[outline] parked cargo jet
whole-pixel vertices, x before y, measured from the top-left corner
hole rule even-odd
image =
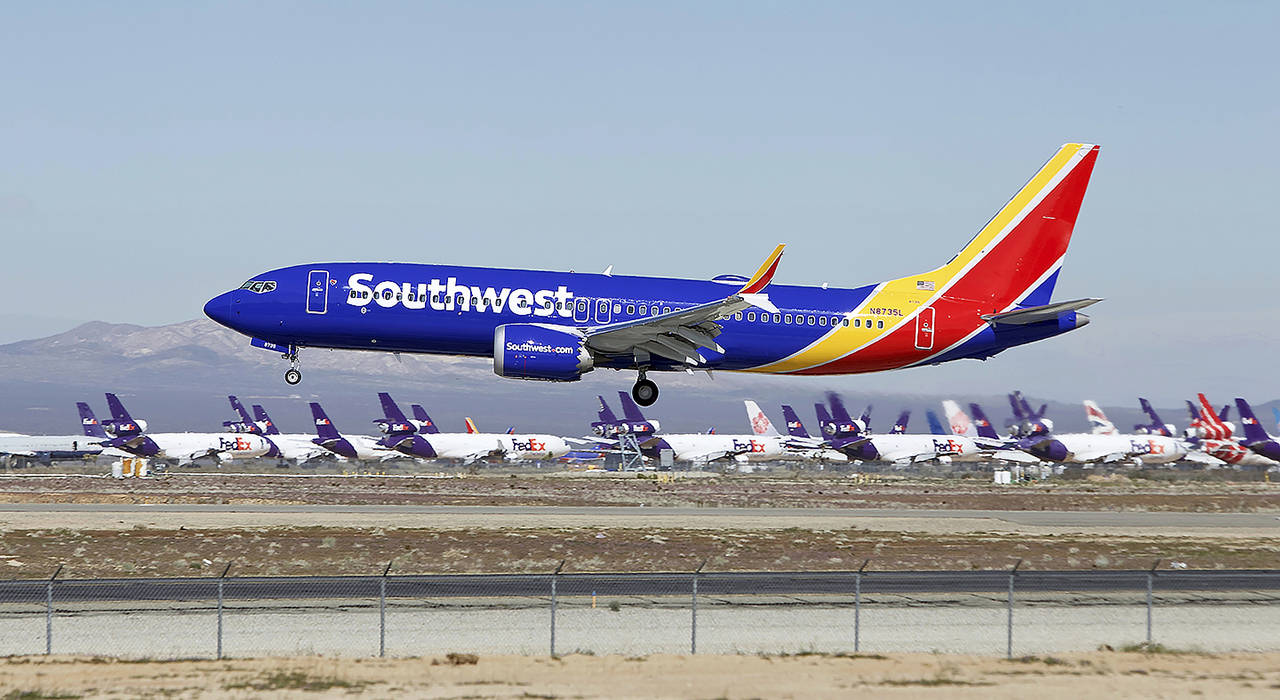
[[[1244,433],[1243,445],[1251,450],[1256,454],[1270,460],[1280,460],[1280,442],[1269,435],[1257,418],[1248,402],[1242,398],[1235,398],[1236,403]]]
[[[1054,303],[1050,300],[1099,149],[1096,145],[1074,143],[1063,145],[958,253],[939,268],[857,288],[771,284],[784,247],[779,245],[750,278],[728,276],[699,280],[404,263],[338,262],[299,265],[266,272],[209,301],[203,310],[212,320],[251,337],[253,345],[282,353],[292,363],[284,378],[290,385],[300,382],[299,350],[309,347],[490,357],[497,375],[520,379],[574,381],[596,368],[639,371],[631,394],[639,405],[652,405],[659,394],[649,372],[702,369],[816,375],[867,373],[969,358],[986,359],[1007,349],[1075,330],[1089,321],[1079,310],[1099,300],[1083,299]]]
[[[885,461],[901,466],[913,463],[934,460],[949,462],[957,458],[972,461],[985,452],[970,438],[956,435],[948,436],[897,433],[881,434],[872,434],[865,432],[865,421],[852,419],[839,396],[830,392],[827,397],[831,405],[830,419],[826,420],[825,409],[818,413],[824,435],[832,435],[829,443],[831,447],[844,453],[851,459],[867,461]],[[894,426],[901,425],[905,431],[906,417],[905,413]],[[851,426],[853,430],[840,426]]]
[[[241,433],[146,433],[147,425],[145,421],[133,419],[115,394],[106,392],[105,397],[113,417],[106,424],[99,424],[87,403],[77,403],[86,436],[97,438],[102,446],[119,450],[140,457],[175,461],[181,464],[191,462],[203,457],[212,457],[220,460],[260,457],[266,455],[271,447],[260,436]]]
[[[384,461],[398,457],[398,453],[380,446],[377,438],[361,435],[342,435],[337,429],[318,402],[309,403],[318,436],[311,441],[342,458],[363,461]]]
[[[265,457],[276,458],[302,463],[315,459],[331,456],[331,451],[315,444],[311,434],[285,434],[280,432],[261,405],[253,405],[254,416],[252,417],[235,395],[228,395],[230,404],[241,420],[224,422],[224,426],[235,432],[245,432],[261,436],[268,443],[269,449]]]

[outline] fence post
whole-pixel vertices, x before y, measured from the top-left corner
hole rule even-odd
[[[380,585],[380,591],[379,612],[380,616],[379,633],[379,658],[385,657],[386,619],[386,583],[389,572],[394,560],[388,561],[388,563],[379,581]]]
[[[1161,560],[1157,559],[1153,564],[1147,575],[1146,606],[1146,643],[1149,648],[1153,642],[1152,626],[1153,598],[1153,583],[1156,569],[1159,565]]]
[[[46,593],[46,644],[45,655],[51,655],[52,641],[53,594],[53,587],[54,581],[61,571],[64,566],[60,564],[48,581]]]
[[[223,657],[223,621],[224,599],[224,581],[232,564],[229,562],[224,569],[218,580],[217,589],[217,620],[216,643],[216,658],[220,661]]]
[[[707,563],[707,559],[704,559],[695,570],[692,577],[691,625],[691,655],[697,654],[697,613],[698,591],[698,584],[699,574]]]
[[[557,591],[557,585],[558,577],[564,566],[566,560],[562,560],[556,568],[551,577],[551,609],[550,632],[550,656],[556,658],[556,619],[558,598]]]
[[[869,558],[864,560],[861,566],[855,573],[855,608],[854,631],[854,651],[856,655],[860,650],[860,619],[861,597],[861,579],[864,571],[869,562]]]
[[[1007,619],[1007,640],[1006,659],[1013,659],[1013,624],[1014,602],[1014,590],[1016,573],[1023,560],[1019,559],[1010,572],[1008,580]]]

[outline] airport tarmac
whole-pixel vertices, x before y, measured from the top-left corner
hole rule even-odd
[[[1115,511],[1032,511],[800,508],[735,508],[568,506],[460,506],[281,504],[240,504],[0,503],[0,529],[41,529],[45,528],[124,529],[140,526],[161,528],[182,526],[205,528],[277,527],[290,526],[441,528],[599,528],[770,529],[861,529],[875,531],[909,531],[944,534],[999,532],[1038,534],[1077,533],[1229,537],[1272,537],[1280,534],[1280,517],[1273,513],[1219,513]]]

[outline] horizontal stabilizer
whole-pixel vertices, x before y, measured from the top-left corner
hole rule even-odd
[[[1007,312],[981,315],[982,319],[993,325],[1024,325],[1057,319],[1061,313],[1080,310],[1103,300],[1098,298],[1086,298],[1045,305],[1025,308]]]

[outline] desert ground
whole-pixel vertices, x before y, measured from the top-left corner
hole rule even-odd
[[[806,698],[866,697],[1046,698],[1113,697],[1148,698],[1199,696],[1221,698],[1274,697],[1280,688],[1280,654],[1209,655],[1157,648],[1150,651],[1107,651],[1001,659],[977,656],[929,654],[860,655],[602,656],[551,657],[446,655],[437,657],[393,660],[302,657],[221,661],[127,662],[75,657],[11,657],[0,661],[0,698],[120,698],[173,697],[192,698],[406,696],[429,698],[735,698],[783,697]]]

